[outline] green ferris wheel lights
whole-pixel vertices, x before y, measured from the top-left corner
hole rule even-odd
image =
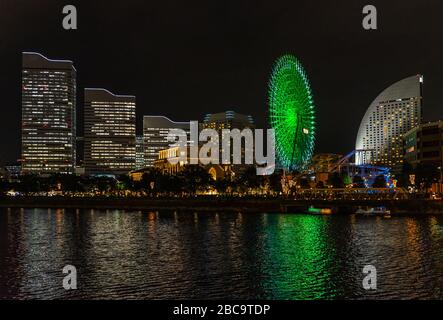
[[[270,125],[275,131],[277,160],[280,166],[289,170],[299,170],[303,168],[311,158],[313,153],[315,138],[315,108],[309,83],[305,72],[300,62],[293,55],[284,55],[275,62],[272,72],[269,84],[269,107]]]

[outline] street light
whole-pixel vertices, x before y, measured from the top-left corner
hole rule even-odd
[[[442,170],[443,166],[441,166],[437,168],[440,170],[440,179],[439,188],[440,194],[443,194],[443,189],[442,191],[443,183],[443,172]]]

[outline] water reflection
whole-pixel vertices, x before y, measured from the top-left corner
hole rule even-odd
[[[390,219],[348,216],[319,216],[274,214],[155,212],[146,211],[90,210],[5,209],[0,212],[0,298],[55,298],[196,299],[219,298],[242,299],[254,298],[265,299],[292,299],[443,298],[440,289],[443,285],[443,217],[397,217]],[[65,291],[62,287],[62,267],[68,264],[75,265],[78,270],[79,280],[78,291]],[[363,268],[367,263],[376,266],[378,274],[378,290],[369,292],[362,288]]]

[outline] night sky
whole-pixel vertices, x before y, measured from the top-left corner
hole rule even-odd
[[[78,112],[81,121],[84,87],[103,87],[117,94],[133,94],[137,96],[138,131],[141,132],[143,114],[165,115],[177,121],[202,120],[204,113],[230,110],[253,115],[259,128],[267,125],[267,82],[274,60],[283,54],[290,53],[298,57],[304,66],[310,79],[317,111],[318,128],[316,152],[346,153],[353,149],[359,124],[369,104],[387,86],[405,77],[420,73],[424,74],[424,120],[443,118],[443,0],[325,1],[299,0],[284,1],[274,0],[230,0],[154,1],[140,0],[110,1],[0,0],[0,146],[0,162],[13,161],[20,157],[21,77],[21,51],[37,51],[50,58],[73,60],[77,70]],[[367,31],[362,28],[362,7],[367,4],[375,5],[378,11],[378,31]],[[78,8],[78,30],[65,31],[62,27],[62,7],[72,3]]]

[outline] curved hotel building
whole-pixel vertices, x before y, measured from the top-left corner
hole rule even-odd
[[[392,168],[402,163],[404,154],[403,141],[404,134],[421,123],[422,91],[423,77],[420,75],[415,75],[401,80],[393,84],[380,93],[372,103],[367,110],[360,125],[356,141],[356,165],[378,165]]]

